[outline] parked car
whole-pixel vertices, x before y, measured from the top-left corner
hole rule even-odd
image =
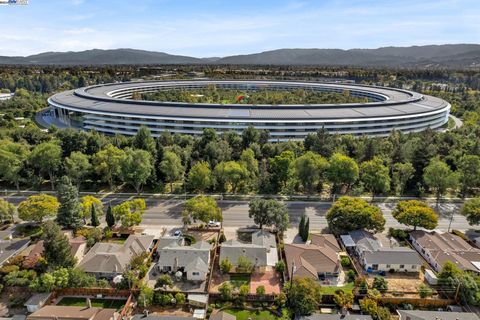
[[[220,227],[221,225],[221,223],[217,221],[212,220],[208,222],[208,227]]]
[[[180,230],[175,230],[174,234],[173,235],[177,237],[180,237],[182,235],[182,231]]]

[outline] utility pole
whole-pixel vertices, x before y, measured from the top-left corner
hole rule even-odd
[[[454,213],[454,209],[452,208],[450,216],[449,226],[448,227],[448,231],[446,232],[450,233],[451,226],[453,219]]]

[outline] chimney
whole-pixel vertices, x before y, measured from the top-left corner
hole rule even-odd
[[[88,308],[92,308],[91,302],[90,298],[88,298],[86,299],[87,307]]]

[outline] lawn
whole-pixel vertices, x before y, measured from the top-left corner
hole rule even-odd
[[[237,320],[249,320],[247,319],[256,320],[273,320],[278,318],[273,314],[268,311],[251,311],[247,310],[231,309],[227,309],[226,312],[235,316]]]
[[[125,300],[111,299],[100,299],[92,298],[91,303],[92,307],[102,308],[106,308],[121,309],[125,304]],[[56,305],[63,306],[87,306],[86,298],[82,297],[63,297]]]
[[[244,275],[230,275],[230,281],[233,286],[237,288],[238,288],[243,285],[249,285],[250,283],[250,276]]]
[[[328,295],[332,295],[338,290],[342,290],[345,292],[352,292],[352,291],[354,287],[354,283],[352,282],[350,282],[341,287],[333,286],[322,286],[321,289],[322,294]]]

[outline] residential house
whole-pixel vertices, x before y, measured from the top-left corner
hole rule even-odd
[[[298,316],[294,319],[299,320],[372,320],[372,317],[368,315],[352,314],[348,314],[344,315],[340,314],[311,314],[313,315],[303,316]]]
[[[118,318],[118,314],[115,309],[105,309],[93,307],[80,307],[68,306],[48,305],[33,313],[27,316],[27,320],[114,320]]]
[[[153,236],[147,235],[130,235],[123,244],[113,243],[106,243],[100,242],[95,244],[84,257],[77,267],[87,272],[92,274],[99,278],[113,279],[114,277],[123,273],[133,257],[140,255],[146,252],[150,252],[153,245]]]
[[[183,237],[164,237],[159,240],[157,251],[159,258],[157,263],[157,267],[160,272],[171,272],[175,273],[179,271],[185,273],[187,280],[198,281],[203,281],[206,279],[210,265],[210,258],[212,246],[210,243],[203,241],[196,242],[190,246],[185,246]]]
[[[251,243],[244,243],[237,240],[230,240],[222,243],[220,251],[220,262],[227,258],[235,267],[238,263],[238,259],[242,256],[248,258],[252,263],[256,267],[274,266],[278,261],[278,256],[275,235],[265,230],[260,230],[252,233],[252,239]]]
[[[136,314],[130,319],[133,320],[197,320],[196,318],[188,316],[184,316],[166,315],[152,315]]]
[[[360,263],[367,272],[374,272],[378,271],[389,272],[419,272],[422,265],[422,260],[415,251],[407,247],[393,246],[390,244],[385,245],[377,238],[369,232],[362,230],[357,230],[341,236],[342,241],[346,247],[356,255]]]
[[[467,320],[480,320],[480,319],[475,313],[467,312],[460,312],[438,311],[411,310],[396,310],[401,320],[460,320],[458,319]]]
[[[410,238],[414,247],[429,263],[434,270],[439,272],[447,261],[453,262],[456,266],[462,270],[466,270],[480,273],[480,249],[473,247],[460,237],[456,235],[448,233],[442,233],[434,231],[430,232],[419,230],[417,230],[410,233]]]
[[[334,235],[330,234],[311,234],[311,243],[307,244],[285,244],[285,253],[289,277],[305,277],[320,281],[324,284],[331,285],[337,284],[338,278],[342,270],[339,255],[341,249]]]
[[[8,240],[0,240],[0,267],[4,265],[8,260],[17,255],[28,247],[30,240],[26,239],[10,239]]]
[[[44,250],[44,241],[40,240],[34,245],[32,247],[29,253],[25,258],[23,262],[23,266],[27,268],[31,268],[35,267],[39,259],[43,256]],[[76,257],[77,265],[82,260],[87,250],[87,242],[84,236],[80,236],[78,237],[69,239],[69,242],[71,249],[72,256]]]
[[[27,309],[28,312],[32,313],[37,311],[45,305],[50,298],[52,294],[51,292],[46,292],[48,293],[38,293],[33,295],[26,301],[24,305]]]

